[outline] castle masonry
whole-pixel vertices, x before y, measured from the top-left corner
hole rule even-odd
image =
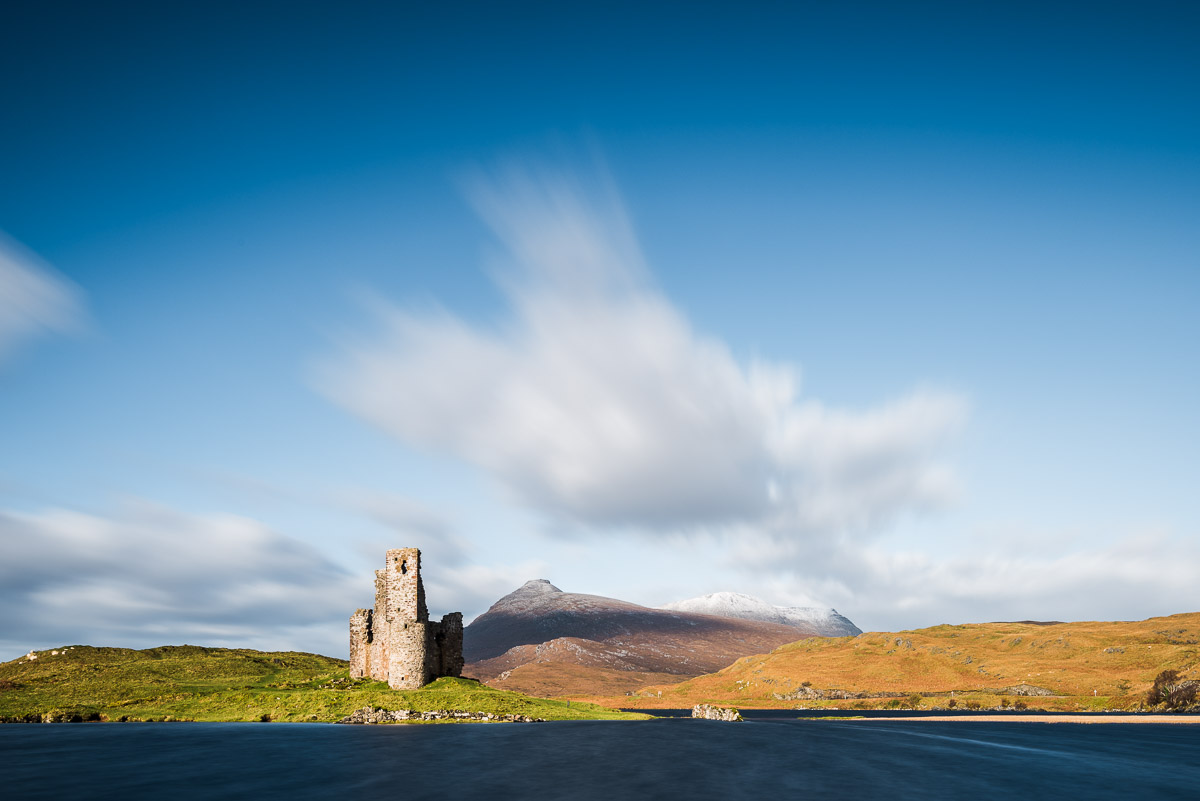
[[[375,605],[373,609],[359,609],[350,617],[350,675],[354,678],[368,677],[385,681],[394,689],[416,689],[442,676],[460,676],[464,662],[462,654],[463,629],[462,614],[458,612],[447,614],[438,623],[429,620],[420,572],[420,552],[417,548],[388,549],[384,569],[375,571]]]

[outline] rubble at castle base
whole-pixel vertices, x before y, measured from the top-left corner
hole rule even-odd
[[[387,550],[385,569],[375,571],[375,605],[373,609],[359,609],[350,617],[350,673],[352,678],[370,678],[387,682],[392,689],[416,689],[442,676],[460,677],[463,665],[462,646],[463,629],[462,614],[457,612],[445,615],[439,623],[429,620],[420,573],[420,550],[413,548]]]
[[[380,724],[410,722],[452,721],[465,722],[546,722],[541,718],[534,718],[518,714],[498,714],[445,710],[424,711],[406,710],[389,710],[364,707],[341,719],[337,723],[346,724]]]

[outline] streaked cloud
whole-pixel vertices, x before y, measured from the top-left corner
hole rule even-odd
[[[302,542],[274,531],[254,519],[229,515],[194,515],[147,503],[133,503],[110,515],[87,514],[59,508],[35,513],[0,512],[0,645],[13,653],[29,648],[74,643],[144,647],[173,643],[318,650],[333,655],[345,655],[345,620],[357,605],[371,596],[370,578],[357,577]]]
[[[422,575],[431,616],[437,617],[449,611],[461,611],[468,623],[502,597],[520,586],[529,579],[544,575],[549,568],[543,560],[527,559],[514,563],[485,563],[474,543],[460,534],[454,521],[410,498],[388,493],[358,491],[342,494],[338,501],[353,514],[367,516],[387,533],[375,541],[361,541],[359,550],[369,564],[381,563],[387,548],[416,547],[422,551]]]
[[[942,446],[965,420],[967,403],[958,395],[925,388],[866,410],[837,409],[800,393],[799,369],[789,364],[739,359],[720,339],[701,333],[653,284],[626,213],[609,185],[587,193],[563,176],[514,171],[475,185],[470,196],[505,251],[494,272],[507,300],[507,313],[493,325],[475,324],[446,311],[418,312],[384,304],[377,308],[377,325],[323,361],[316,372],[317,387],[344,407],[412,446],[454,455],[481,468],[514,498],[567,528],[628,528],[657,536],[751,526],[783,541],[876,529],[901,512],[940,506],[956,495],[956,475],[942,460]]]
[[[48,265],[10,238],[0,232],[0,365],[8,358],[22,342],[45,334],[70,332],[81,327],[84,313],[81,294],[75,286],[55,273]]]
[[[872,544],[839,543],[820,552],[813,551],[776,564],[774,571],[744,564],[749,573],[762,579],[765,591],[786,600],[794,593],[808,591],[850,615],[860,626],[880,631],[939,624],[1031,619],[1044,620],[1128,620],[1200,609],[1200,590],[1193,567],[1200,558],[1200,551],[1192,539],[1162,532],[1133,533],[1107,543],[1083,543],[1066,550],[1053,544],[1070,538],[1061,533],[1047,533],[1041,546],[999,539],[978,545],[969,552],[945,553],[885,549]]]

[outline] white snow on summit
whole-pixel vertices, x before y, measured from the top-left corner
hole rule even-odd
[[[805,607],[779,607],[745,594],[729,592],[719,592],[666,604],[658,608],[664,609],[784,624],[828,637],[855,636],[862,633],[852,622],[831,608]]]

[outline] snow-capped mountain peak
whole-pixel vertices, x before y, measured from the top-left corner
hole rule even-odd
[[[659,607],[665,609],[784,624],[808,631],[813,630],[822,637],[854,636],[862,632],[859,628],[832,608],[810,607],[778,607],[749,595],[731,592],[717,592],[695,598],[669,603]]]

